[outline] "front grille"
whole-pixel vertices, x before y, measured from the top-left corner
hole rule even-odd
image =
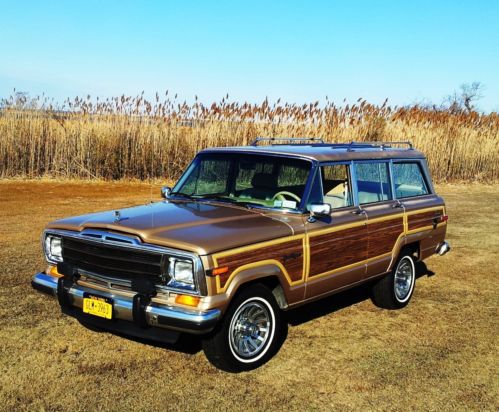
[[[128,281],[134,278],[148,279],[156,283],[163,283],[167,278],[167,268],[168,260],[166,255],[159,253],[153,253],[148,251],[134,250],[117,246],[105,244],[98,244],[68,237],[63,237],[62,246],[63,244],[62,255],[65,262],[79,269],[100,275]]]

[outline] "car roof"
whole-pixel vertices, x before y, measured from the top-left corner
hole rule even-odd
[[[289,144],[279,144],[263,145],[259,146],[255,144],[248,146],[220,147],[203,149],[200,153],[244,153],[300,157],[321,162],[333,161],[356,160],[411,158],[420,159],[426,158],[423,153],[412,148],[412,145],[408,142],[390,142],[393,144],[401,144],[408,145],[408,148],[392,147],[389,142],[359,143],[352,142],[335,144],[331,143]]]

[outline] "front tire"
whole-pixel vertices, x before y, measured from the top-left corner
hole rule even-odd
[[[271,291],[266,287],[260,284],[255,284],[244,289],[234,299],[221,322],[213,333],[203,340],[203,349],[208,359],[214,366],[229,372],[237,372],[254,369],[266,363],[278,350],[281,342],[282,332],[284,326],[280,309]]]
[[[410,300],[414,291],[416,275],[415,271],[414,258],[408,253],[403,253],[398,259],[392,272],[385,276],[373,285],[372,292],[372,300],[378,307],[389,309],[399,309],[405,307]]]

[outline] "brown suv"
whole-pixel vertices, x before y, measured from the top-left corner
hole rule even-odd
[[[434,192],[424,155],[407,143],[375,143],[327,144],[316,140],[286,139],[286,144],[278,144],[276,139],[257,139],[252,146],[207,149],[200,152],[174,187],[161,189],[164,200],[141,206],[62,219],[49,224],[43,234],[43,247],[48,264],[46,271],[35,275],[32,284],[35,289],[56,296],[63,311],[84,323],[109,330],[174,343],[182,332],[201,334],[204,351],[211,362],[224,370],[235,371],[252,369],[266,362],[277,351],[287,326],[281,312],[371,280],[373,301],[379,306],[392,309],[404,307],[412,297],[416,278],[414,262],[451,249],[445,240],[447,217],[443,199]]]

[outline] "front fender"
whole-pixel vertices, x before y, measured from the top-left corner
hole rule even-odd
[[[277,279],[278,281],[286,302],[285,306],[293,303],[302,300],[304,296],[304,283],[302,280],[293,283],[290,278],[285,267],[278,260],[269,259],[240,266],[232,272],[230,276],[223,286],[219,283],[221,278],[217,277],[216,282],[217,294],[212,297],[213,303],[217,301],[222,305],[224,311],[239,289],[247,283],[271,278]]]

